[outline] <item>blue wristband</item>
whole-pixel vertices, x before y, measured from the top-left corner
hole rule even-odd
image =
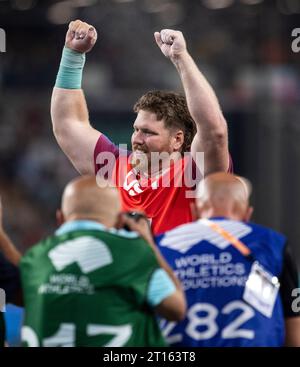
[[[81,53],[72,50],[66,47],[64,47],[61,60],[59,69],[56,80],[55,87],[67,89],[81,89],[82,75],[83,69],[85,62],[85,53]]]

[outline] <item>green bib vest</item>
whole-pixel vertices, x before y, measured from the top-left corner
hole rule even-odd
[[[136,237],[132,234],[126,235],[99,230],[78,230],[57,236],[50,237],[39,243],[28,251],[22,259],[21,264],[21,273],[25,307],[25,320],[22,332],[23,345],[34,346],[106,346],[110,347],[127,346],[166,346],[164,342],[153,311],[147,304],[146,299],[147,288],[153,271],[159,267],[155,255],[150,247],[143,239]]]

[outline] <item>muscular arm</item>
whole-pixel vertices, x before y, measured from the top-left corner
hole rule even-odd
[[[95,145],[101,134],[90,125],[87,106],[83,92],[81,88],[81,82],[82,72],[85,60],[85,53],[91,50],[97,39],[97,32],[93,27],[86,23],[77,20],[70,23],[68,31],[66,35],[65,45],[55,87],[53,91],[51,102],[51,115],[54,134],[60,146],[78,171],[82,174],[94,174],[93,156]]]
[[[182,57],[177,60],[175,64],[181,78],[185,93],[189,110],[197,126],[197,132],[192,143],[191,151],[194,158],[196,157],[196,152],[205,152],[205,175],[215,171],[227,171],[229,166],[228,140],[227,133],[227,125],[222,113],[216,96],[213,90],[188,53],[185,53]]]
[[[11,263],[16,266],[18,266],[21,258],[21,254],[16,248],[7,235],[4,230],[0,229],[0,249],[3,254],[7,260]]]
[[[153,250],[159,265],[168,275],[174,284],[176,289],[172,294],[165,298],[155,307],[155,311],[161,316],[171,321],[180,321],[184,319],[186,312],[186,308],[187,308],[185,296],[181,284],[168,264],[161,254],[159,250],[155,244],[152,236],[144,237]]]
[[[300,347],[300,318],[299,316],[297,317],[290,317],[285,319],[285,326],[286,330],[285,335],[285,346],[290,347]]]
[[[189,110],[197,126],[197,132],[192,144],[192,154],[195,160],[197,152],[205,152],[205,174],[217,171],[227,171],[229,167],[229,159],[228,144],[227,125],[221,110],[216,96],[212,88],[204,76],[198,68],[187,50],[184,38],[180,31],[164,30],[159,33],[156,32],[155,37],[158,44],[165,56],[169,57],[175,66],[180,76],[185,93]]]
[[[173,320],[180,321],[184,319],[186,312],[186,308],[187,308],[185,296],[183,290],[179,281],[176,277],[172,270],[166,262],[154,244],[152,246],[159,264],[166,272],[175,285],[176,289],[172,294],[161,301],[159,305],[157,305],[155,309],[158,314],[168,320]]]
[[[83,91],[80,89],[64,89],[55,87],[53,90],[51,102],[51,115],[54,134],[59,145],[78,171],[82,174],[94,175],[93,155],[95,145],[101,134],[90,125],[87,107]]]
[[[298,277],[298,270],[295,262],[295,258],[289,245],[290,244],[286,244],[283,251],[283,265],[282,272],[279,279],[281,284],[280,289],[280,293],[283,309],[285,320],[285,346],[292,347],[300,347],[300,311],[298,307],[293,307],[294,301],[294,290],[299,288]]]
[[[124,215],[124,224],[128,225],[130,229],[139,233],[148,243],[154,252],[156,258],[159,265],[166,273],[169,277],[173,283],[175,287],[175,291],[171,294],[163,299],[155,308],[155,311],[161,316],[169,320],[173,320],[178,321],[182,320],[185,316],[187,307],[184,292],[182,288],[181,284],[166,261],[161,254],[159,250],[156,246],[154,242],[153,237],[149,226],[146,219],[141,219],[137,222],[134,220]]]
[[[0,250],[8,261],[17,267],[21,258],[21,253],[17,250],[15,246],[7,235],[3,227],[3,214],[2,201],[0,197]]]

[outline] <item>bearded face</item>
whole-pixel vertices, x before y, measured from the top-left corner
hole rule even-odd
[[[175,141],[169,129],[166,128],[163,120],[157,120],[155,113],[150,112],[148,111],[140,110],[134,123],[133,127],[134,129],[131,140],[132,146],[132,153],[130,159],[131,165],[143,172],[154,172],[160,170],[164,161],[169,161],[170,156],[174,151],[173,141]],[[154,159],[159,155],[160,159]]]

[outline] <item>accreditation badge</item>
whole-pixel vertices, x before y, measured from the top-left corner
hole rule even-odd
[[[264,315],[269,318],[271,317],[276,300],[280,285],[278,278],[265,270],[256,260],[252,266],[248,279],[246,282],[243,297],[244,300],[258,311]]]

